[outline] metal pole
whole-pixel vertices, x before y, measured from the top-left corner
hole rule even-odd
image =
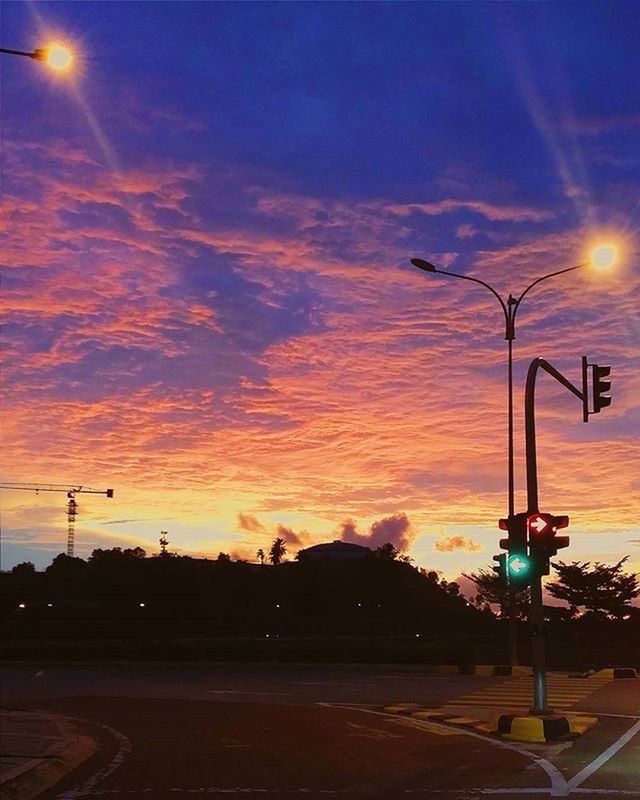
[[[538,575],[531,585],[531,596],[530,619],[532,641],[532,658],[534,682],[534,706],[529,710],[531,714],[543,716],[553,713],[547,704],[546,654],[545,647],[544,619],[542,593],[542,577]]]
[[[506,323],[506,337],[508,341],[508,514],[510,526],[515,513],[514,486],[514,442],[513,419],[513,345],[514,331],[511,317],[507,316]],[[518,653],[516,607],[516,596],[513,588],[508,588],[508,607],[507,611],[508,623],[508,633],[509,663],[512,667],[518,664]],[[511,314],[511,305],[509,305],[509,315]]]
[[[10,54],[28,57],[33,58],[37,58],[36,52],[28,52],[4,48],[0,48],[0,53]]]
[[[534,681],[534,704],[530,711],[532,715],[547,715],[551,713],[547,705],[546,664],[544,633],[544,619],[542,595],[542,578],[539,574],[531,584],[530,622],[532,641],[532,662]],[[535,391],[535,378],[542,359],[535,359],[530,365],[527,375],[525,393],[525,431],[526,453],[527,503],[527,513],[530,515],[538,512],[538,496],[534,409]]]

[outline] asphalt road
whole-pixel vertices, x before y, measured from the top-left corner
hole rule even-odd
[[[346,796],[356,798],[394,798],[428,795],[444,799],[481,797],[498,792],[504,798],[521,798],[531,794],[554,796],[578,794],[586,798],[640,798],[640,680],[580,684],[571,707],[599,713],[602,723],[576,741],[543,747],[514,745],[442,726],[421,724],[380,713],[385,704],[414,701],[432,707],[459,703],[466,697],[478,705],[498,696],[511,697],[529,685],[512,679],[433,675],[376,667],[354,668],[229,665],[223,666],[9,667],[1,670],[4,706],[44,708],[76,717],[101,741],[101,751],[46,796],[47,800],[72,800],[77,797],[185,799],[198,796],[225,798],[234,795],[271,798]]]

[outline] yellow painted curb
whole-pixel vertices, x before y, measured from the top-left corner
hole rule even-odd
[[[436,717],[441,719],[446,716],[441,711],[435,710],[422,710],[411,713],[411,717],[416,719],[427,720],[432,719]]]
[[[453,717],[446,719],[447,723],[458,725],[474,725],[480,722],[479,720],[473,718],[463,717]]]
[[[589,676],[591,678],[604,678],[612,680],[614,676],[612,668],[605,668],[607,669],[602,669]]]
[[[384,712],[389,713],[395,714],[408,713],[420,709],[421,705],[417,703],[406,703],[404,704],[397,704],[389,706],[384,707]]]
[[[504,733],[501,737],[508,740],[535,743],[546,743],[543,720],[537,717],[517,717],[512,720],[510,733]]]
[[[484,675],[493,676],[495,673],[495,665],[475,665],[475,675]]]
[[[610,680],[624,678],[638,678],[638,674],[635,669],[626,667],[625,668],[617,667],[615,668],[608,668],[602,669],[589,676],[589,678],[597,678]]]
[[[582,716],[578,717],[567,716],[569,723],[571,733],[581,735],[598,724],[599,720],[597,717]]]

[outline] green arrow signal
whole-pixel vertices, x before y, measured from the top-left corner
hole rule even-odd
[[[529,558],[519,555],[513,555],[508,560],[508,570],[510,575],[517,577],[524,575],[528,572],[530,565]]]

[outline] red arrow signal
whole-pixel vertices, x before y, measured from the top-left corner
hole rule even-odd
[[[553,528],[553,516],[545,513],[537,513],[529,516],[527,519],[527,524],[528,530],[536,535],[541,535]]]

